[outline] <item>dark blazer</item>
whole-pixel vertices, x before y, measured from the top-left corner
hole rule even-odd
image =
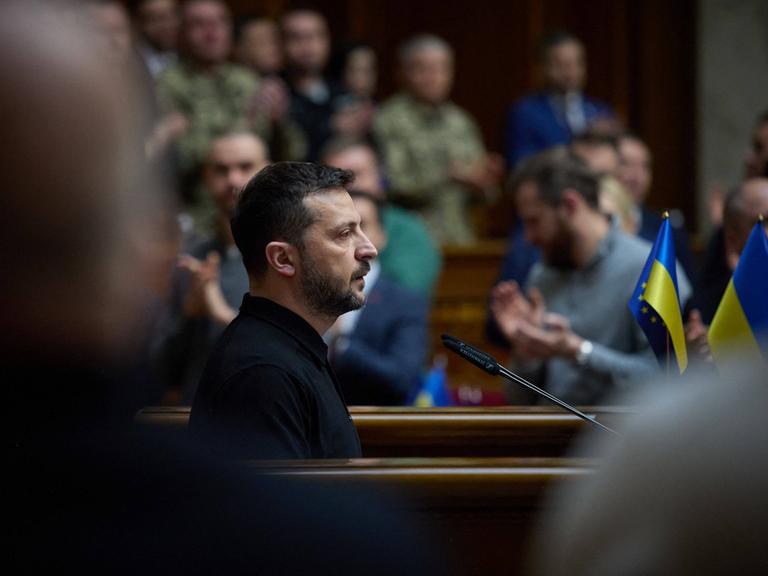
[[[383,277],[379,277],[372,289],[350,338],[348,347],[333,357],[333,365],[349,405],[403,405],[417,387],[425,364],[428,343],[427,338],[428,304],[425,298]]]
[[[513,167],[524,158],[557,145],[569,143],[573,136],[561,112],[555,109],[547,93],[537,93],[524,98],[512,105],[507,114],[504,130],[505,144],[505,156],[509,167]],[[613,111],[606,103],[583,96],[583,111],[587,124],[601,117],[613,116]]]

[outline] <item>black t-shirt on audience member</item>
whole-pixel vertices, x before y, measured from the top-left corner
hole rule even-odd
[[[360,443],[337,380],[327,360],[327,347],[320,335],[300,316],[268,299],[245,294],[238,316],[223,333],[210,357],[196,394],[190,418],[190,429],[195,440],[207,444],[217,455],[234,459],[272,458],[277,459],[352,458],[361,456]]]

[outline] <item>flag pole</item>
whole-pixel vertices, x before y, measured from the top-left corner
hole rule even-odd
[[[670,345],[670,338],[669,329],[665,323],[666,343],[666,377],[669,378],[671,372],[671,368]],[[662,216],[665,221],[669,219],[669,211],[664,211]]]

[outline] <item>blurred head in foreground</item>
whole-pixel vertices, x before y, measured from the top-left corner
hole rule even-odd
[[[7,310],[3,315],[2,348],[9,359],[24,356],[67,358],[77,361],[114,356],[132,346],[138,315],[156,272],[154,250],[165,212],[143,166],[142,139],[136,128],[142,113],[134,87],[113,73],[110,55],[100,48],[102,44],[89,16],[75,4],[44,4],[40,2],[3,2],[0,23],[0,51],[15,57],[0,59],[0,77],[15,89],[0,93],[0,149],[6,162],[0,178],[4,209],[0,212],[0,259],[4,277],[0,294]]]
[[[675,382],[650,390],[638,405],[638,412],[621,430],[624,437],[603,451],[604,459],[593,477],[555,492],[551,509],[534,548],[532,573],[553,575],[730,574],[764,574],[768,564],[763,528],[768,508],[764,487],[768,484],[768,388],[765,384],[764,366],[742,362],[728,370],[729,379],[718,379],[711,371],[695,374],[689,369],[685,383]],[[594,437],[594,441],[614,440]]]

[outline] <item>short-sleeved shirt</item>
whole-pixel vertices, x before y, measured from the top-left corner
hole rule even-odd
[[[194,438],[202,442],[223,457],[237,459],[270,458],[280,459],[351,458],[361,456],[359,438],[346,406],[340,386],[328,361],[326,344],[314,328],[298,315],[268,299],[245,295],[238,316],[225,330],[209,358],[195,397],[190,418],[190,428]]]

